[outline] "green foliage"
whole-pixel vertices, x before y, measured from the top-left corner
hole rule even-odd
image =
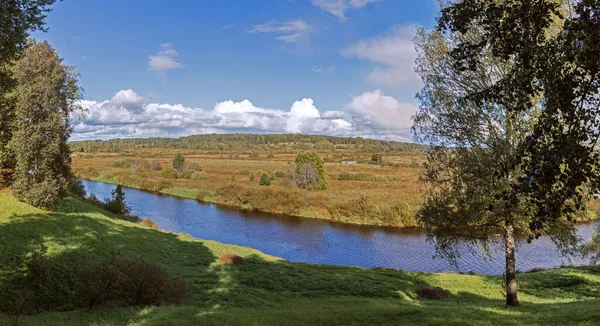
[[[178,178],[183,169],[185,161],[185,160],[184,156],[180,153],[178,153],[173,160],[173,162],[172,166],[176,173],[176,178]]]
[[[74,289],[75,296],[79,305],[88,309],[114,301],[136,306],[154,306],[164,304],[179,304],[187,301],[187,290],[183,282],[173,279],[162,267],[141,259],[130,259],[117,254],[108,259],[85,268],[78,274]]]
[[[195,172],[191,175],[191,179],[194,180],[208,180],[208,176],[205,172],[201,171],[199,172]]]
[[[596,152],[596,141],[600,136],[600,120],[596,119],[600,95],[600,77],[597,66],[600,61],[598,17],[600,1],[561,2],[552,0],[520,1],[475,0],[451,2],[443,8],[436,30],[429,32],[420,29],[415,40],[418,55],[416,71],[423,78],[424,86],[418,95],[421,105],[414,119],[415,138],[422,143],[432,144],[427,153],[427,170],[423,178],[428,184],[427,195],[419,217],[436,241],[439,253],[451,259],[457,256],[457,245],[488,248],[491,238],[503,234],[506,254],[507,305],[517,305],[514,246],[515,228],[526,234],[531,241],[545,234],[551,237],[560,251],[566,254],[578,253],[579,248],[573,224],[590,196],[599,192],[600,155]]]
[[[194,170],[186,170],[182,172],[181,171],[180,178],[183,179],[191,179],[193,174],[196,173]]]
[[[87,195],[85,188],[81,180],[78,179],[73,177],[70,184],[69,191],[70,192],[80,198],[85,198]]]
[[[79,109],[75,101],[81,97],[77,85],[77,76],[72,68],[62,64],[62,60],[47,42],[38,43],[31,41],[21,58],[15,62],[13,71],[17,85],[15,92],[15,114],[20,118],[15,121],[12,138],[9,145],[15,156],[16,162],[14,180],[12,187],[14,195],[21,200],[38,207],[49,209],[55,209],[68,189],[70,181],[70,172],[71,154],[67,142],[72,130],[70,123],[70,114]]]
[[[102,207],[112,213],[121,215],[125,215],[129,214],[130,210],[126,204],[125,199],[125,194],[121,185],[117,185],[115,189],[111,191],[111,198],[106,198],[104,204]]]
[[[24,52],[30,31],[40,30],[44,32],[44,21],[47,14],[50,10],[49,6],[53,4],[56,0],[41,0],[37,1],[21,0],[4,0],[0,5],[0,54],[0,170],[6,167],[14,167],[16,162],[10,143],[13,136],[15,125],[18,121],[15,109],[15,97],[8,95],[14,91],[18,83],[17,78],[11,70],[11,66]]]
[[[167,169],[163,169],[160,174],[161,177],[167,179],[175,179],[176,177],[176,172],[174,169],[170,168],[165,168]]]
[[[234,173],[230,178],[230,181],[235,182],[236,181],[236,177]]]
[[[238,172],[241,175],[249,175],[252,173],[247,169],[243,169]]]
[[[255,177],[254,174],[250,174],[249,176],[249,180],[250,182],[254,182],[255,181]]]
[[[260,185],[263,186],[269,186],[271,183],[271,179],[268,175],[267,173],[263,172],[261,175],[259,182]]]
[[[302,188],[306,188],[309,187],[320,190],[326,190],[328,187],[328,182],[324,167],[323,159],[316,152],[310,151],[306,151],[298,154],[295,161],[296,167],[296,174],[301,177],[298,186]],[[312,179],[313,181],[311,169],[307,167],[303,168],[306,163],[313,166],[316,173],[316,179],[313,184]],[[309,176],[305,178],[302,176]]]
[[[282,178],[286,176],[286,173],[282,171],[278,171],[280,170],[276,171],[275,172],[273,175],[275,178]]]
[[[377,153],[372,155],[369,163],[371,164],[382,165],[384,164],[383,156],[381,154]]]

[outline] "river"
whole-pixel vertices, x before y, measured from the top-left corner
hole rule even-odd
[[[490,260],[477,253],[464,252],[456,268],[443,259],[435,258],[434,244],[427,242],[425,233],[418,229],[405,229],[341,224],[322,220],[285,216],[231,209],[215,205],[201,203],[195,200],[178,198],[124,187],[127,203],[134,215],[148,217],[155,221],[159,229],[190,234],[195,238],[214,240],[219,242],[255,248],[265,253],[283,258],[291,262],[355,266],[369,268],[378,267],[395,268],[407,271],[442,272],[474,272],[491,275],[502,274],[504,270],[503,248],[496,248],[497,254]],[[517,241],[517,270],[527,271],[533,268],[552,268],[571,263],[578,265],[588,262],[581,259],[568,260],[560,255],[549,238],[543,237],[528,244],[523,240]],[[82,180],[88,194],[94,194],[99,198],[108,198],[115,185],[99,182]],[[595,223],[577,225],[579,234],[585,240],[591,239]]]

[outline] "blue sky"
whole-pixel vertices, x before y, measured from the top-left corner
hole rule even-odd
[[[435,0],[279,0],[263,1],[235,0],[166,1],[66,0],[55,4],[47,20],[48,32],[33,34],[36,39],[47,39],[59,52],[67,64],[76,66],[81,75],[80,84],[85,89],[83,105],[90,111],[87,116],[76,121],[74,139],[129,137],[175,136],[206,132],[304,132],[408,140],[406,115],[416,106],[414,95],[420,86],[418,78],[412,71],[414,52],[410,42],[416,26],[432,27],[439,8]],[[399,119],[396,127],[392,119]]]

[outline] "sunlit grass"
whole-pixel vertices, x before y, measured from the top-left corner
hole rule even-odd
[[[0,194],[0,257],[6,257],[8,252],[26,252],[39,247],[42,243],[48,246],[49,259],[72,270],[108,256],[110,251],[119,250],[128,256],[141,257],[162,266],[175,276],[183,278],[191,296],[189,305],[174,307],[127,308],[116,305],[85,310],[51,312],[22,318],[22,325],[237,325],[383,324],[453,325],[596,325],[600,317],[599,303],[600,273],[593,268],[570,268],[518,274],[521,306],[516,308],[504,308],[501,277],[476,275],[411,273],[399,271],[380,271],[360,268],[289,263],[253,249],[194,239],[190,236],[156,231],[121,219],[73,197],[67,197],[57,212],[45,212],[19,202],[5,192]],[[444,287],[451,296],[443,301],[421,301],[416,298],[416,291],[424,284]],[[223,265],[217,260],[223,253],[234,253],[247,258],[243,265]],[[8,321],[1,315],[0,325]]]

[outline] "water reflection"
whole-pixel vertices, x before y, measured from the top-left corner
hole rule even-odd
[[[498,247],[493,260],[487,260],[479,253],[472,255],[465,251],[457,269],[444,260],[434,257],[434,246],[426,241],[425,233],[418,229],[405,229],[350,225],[333,223],[327,221],[236,210],[220,206],[200,203],[194,200],[184,199],[156,194],[124,187],[127,202],[135,215],[152,218],[161,229],[177,232],[184,232],[198,238],[255,248],[263,252],[296,262],[359,266],[368,268],[377,267],[399,268],[408,271],[440,272],[445,271],[473,271],[485,274],[502,274],[504,269],[503,263],[502,248]],[[518,241],[517,260],[517,269],[525,271],[535,267],[550,268],[569,263],[554,250],[553,242],[546,237],[529,244],[522,240]],[[88,194],[94,194],[100,198],[109,197],[114,185],[83,180]],[[590,239],[593,231],[593,223],[578,226],[579,234],[585,240]],[[587,262],[575,259],[573,264],[582,264]]]

